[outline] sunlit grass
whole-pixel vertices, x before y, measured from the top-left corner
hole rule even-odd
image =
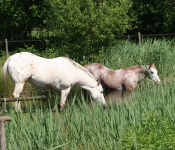
[[[170,75],[174,75],[175,71],[174,62],[173,60],[175,56],[175,47],[167,42],[166,40],[144,40],[140,46],[135,43],[133,43],[129,41],[121,41],[114,46],[109,49],[107,54],[104,60],[104,64],[109,67],[115,69],[123,68],[138,65],[147,65],[153,63],[155,64],[159,72],[160,76],[164,76],[165,77]]]
[[[154,62],[157,67],[161,82],[160,86],[157,86],[148,79],[144,79],[133,94],[132,98],[126,97],[126,102],[123,104],[109,104],[105,110],[101,105],[90,104],[92,105],[87,104],[82,96],[79,88],[76,88],[71,91],[69,99],[63,112],[57,112],[53,113],[51,109],[56,102],[60,100],[60,95],[55,93],[49,93],[46,102],[29,102],[25,104],[26,110],[21,112],[15,112],[13,108],[8,107],[8,114],[13,119],[9,122],[6,122],[6,141],[8,150],[20,149],[25,150],[49,150],[58,149],[71,150],[80,149],[95,150],[99,149],[106,150],[113,150],[117,149],[122,150],[134,149],[143,150],[159,150],[175,149],[175,143],[174,139],[175,133],[175,97],[174,93],[175,89],[174,79],[174,69],[173,64],[175,52],[173,47],[164,41],[147,41],[143,42],[141,48],[136,44],[126,41],[109,49],[105,59],[104,64],[113,69],[122,68],[137,65],[137,64],[144,65]]]
[[[175,119],[175,103],[173,93],[172,93],[175,89],[173,83],[167,86],[168,85],[163,84],[157,87],[151,83],[144,83],[144,90],[137,89],[135,94],[132,99],[132,102],[128,101],[124,104],[118,104],[120,105],[113,104],[109,105],[107,109],[104,110],[102,106],[94,105],[88,105],[80,98],[76,96],[72,97],[72,101],[68,103],[64,111],[60,113],[58,112],[53,113],[50,108],[43,108],[42,105],[35,107],[34,112],[30,109],[25,113],[16,113],[12,108],[9,113],[13,120],[7,123],[6,124],[7,149],[53,149],[60,146],[63,149],[71,149],[69,150],[78,149],[171,149],[175,148],[175,143],[173,138],[175,134],[174,127]]]

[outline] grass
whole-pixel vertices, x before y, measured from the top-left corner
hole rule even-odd
[[[172,45],[166,41],[148,41],[143,42],[141,47],[133,43],[127,41],[120,43],[109,49],[105,59],[104,64],[111,68],[120,68],[132,66],[139,64],[144,65],[154,62],[157,67],[159,75],[162,81],[160,86],[157,86],[148,79],[143,80],[140,87],[137,88],[132,98],[126,98],[126,104],[109,104],[105,111],[102,106],[94,105],[87,105],[87,104],[81,95],[79,89],[74,88],[64,110],[64,111],[60,113],[58,112],[52,113],[51,108],[53,105],[52,101],[59,99],[59,96],[50,95],[47,103],[40,102],[26,103],[26,112],[15,112],[13,108],[8,107],[8,114],[13,119],[9,122],[6,122],[6,141],[8,150],[20,149],[25,150],[31,150],[35,149],[42,150],[52,150],[56,149],[71,150],[79,150],[83,149],[90,150],[96,149],[105,150],[113,150],[117,149],[122,150],[174,150],[175,146],[174,135],[175,137],[175,97],[174,93],[175,89],[174,79],[174,71],[173,62],[175,53]]]
[[[13,120],[7,123],[6,124],[7,149],[24,149],[28,150],[39,149],[53,149],[60,146],[61,149],[105,149],[140,149],[174,149],[175,147],[174,137],[175,133],[174,127],[175,119],[175,104],[174,97],[172,92],[175,90],[175,86],[173,84],[167,85],[163,84],[158,88],[152,84],[148,83],[142,83],[146,85],[144,90],[137,89],[135,96],[132,98],[132,102],[128,100],[125,105],[119,104],[120,105],[110,104],[107,109],[104,110],[101,106],[93,105],[88,105],[76,96],[72,97],[72,101],[67,104],[63,113],[52,113],[50,108],[42,108],[42,105],[35,106],[35,109],[29,107],[27,113],[16,113],[12,108],[9,113]],[[36,110],[34,112],[30,110]]]
[[[109,67],[115,69],[134,66],[135,65],[146,65],[151,63],[155,63],[160,75],[166,77],[170,75],[174,75],[175,71],[175,67],[173,67],[173,59],[175,56],[175,49],[174,45],[170,44],[168,41],[164,40],[158,41],[160,40],[143,40],[142,45],[140,46],[136,44],[129,41],[119,41],[116,45],[111,48],[109,48],[108,52],[104,60],[104,64]]]

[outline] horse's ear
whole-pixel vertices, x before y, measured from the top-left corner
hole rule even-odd
[[[101,83],[100,77],[97,81],[97,85],[98,87]]]
[[[150,69],[153,65],[154,67],[154,63],[151,63],[149,66]]]

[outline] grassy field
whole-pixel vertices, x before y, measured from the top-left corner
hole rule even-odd
[[[7,150],[35,150],[55,150],[59,149],[68,150],[82,149],[91,150],[126,150],[130,149],[135,150],[175,150],[175,142],[174,138],[175,134],[175,96],[174,69],[175,48],[173,44],[168,41],[146,40],[148,41],[143,41],[141,46],[127,41],[116,43],[116,46],[110,48],[107,52],[106,57],[102,63],[111,68],[116,69],[133,66],[137,64],[144,65],[154,62],[158,70],[159,77],[161,78],[161,85],[157,86],[151,81],[148,79],[144,79],[141,84],[136,90],[131,98],[126,97],[125,104],[109,104],[105,110],[102,106],[92,104],[92,105],[87,104],[81,95],[80,90],[75,88],[72,92],[64,111],[60,113],[58,112],[52,113],[51,110],[54,104],[48,102],[59,101],[60,95],[50,96],[47,102],[36,102],[26,103],[26,108],[24,112],[16,112],[10,107],[8,107],[8,115],[11,116],[12,120],[6,123],[6,134]]]

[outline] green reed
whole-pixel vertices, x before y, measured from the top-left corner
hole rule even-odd
[[[52,113],[50,109],[42,108],[42,105],[35,108],[34,113],[31,108],[25,113],[15,112],[11,109],[8,114],[12,117],[12,121],[6,123],[7,149],[24,149],[28,150],[39,149],[58,149],[59,146],[62,149],[132,149],[157,149],[155,148],[163,149],[174,148],[175,144],[173,136],[175,135],[174,127],[175,119],[175,106],[174,97],[172,93],[175,87],[172,83],[168,85],[162,84],[161,86],[157,87],[151,83],[144,83],[144,89],[138,89],[132,98],[132,102],[128,99],[125,105],[121,104],[110,104],[107,109],[103,110],[102,106],[94,105],[88,105],[76,97],[76,96],[72,98],[73,101],[68,104],[63,112],[59,113]],[[75,104],[76,100],[79,102]]]
[[[131,41],[120,41],[114,46],[110,48],[109,49],[106,56],[104,60],[104,64],[109,67],[115,69],[134,66],[135,65],[146,65],[151,63],[155,63],[156,66],[159,71],[160,75],[168,76],[169,75],[174,75],[175,69],[175,67],[173,67],[173,60],[175,56],[175,47],[167,41],[165,40],[143,40],[141,46],[135,43],[129,42]]]
[[[59,101],[60,96],[51,96],[46,103],[40,102],[26,103],[26,112],[15,112],[13,108],[8,108],[8,114],[13,119],[9,122],[6,122],[6,134],[7,150],[31,150],[35,149],[42,150],[49,150],[60,149],[69,150],[82,149],[93,150],[100,149],[104,150],[109,149],[113,150],[116,149],[124,150],[129,149],[147,150],[158,149],[175,149],[175,144],[174,140],[175,132],[175,94],[174,96],[175,86],[173,78],[174,76],[174,69],[173,64],[174,50],[172,46],[169,46],[167,42],[163,41],[147,41],[140,47],[137,45],[126,41],[119,44],[109,50],[104,63],[114,69],[132,66],[138,64],[148,64],[153,61],[154,61],[158,69],[158,73],[161,78],[161,86],[156,86],[150,79],[144,79],[133,94],[132,97],[125,97],[125,104],[119,103],[109,104],[106,109],[99,105],[94,104],[88,105],[82,96],[80,90],[75,88],[71,93],[69,99],[63,112],[57,112],[53,113],[51,110],[53,100]]]

